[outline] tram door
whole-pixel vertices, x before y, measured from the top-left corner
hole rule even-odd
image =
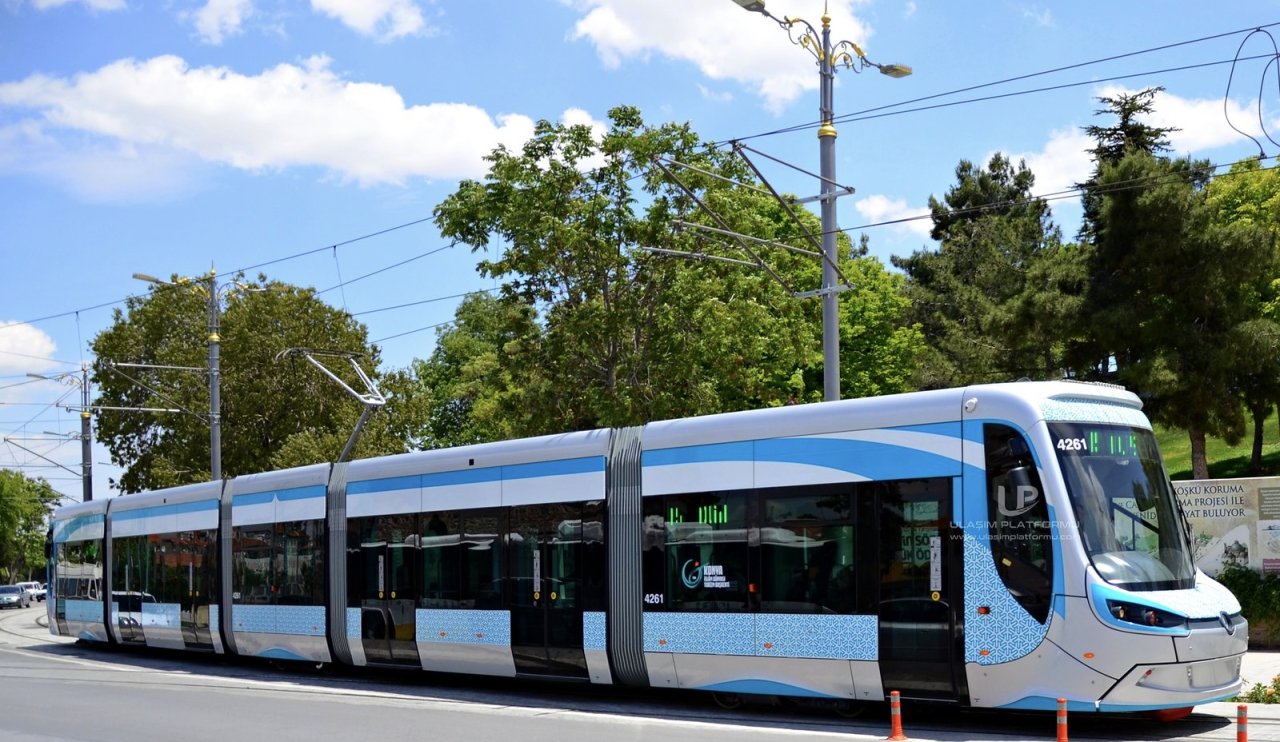
[[[583,643],[581,504],[554,504],[510,508],[509,515],[507,602],[510,607],[512,648],[516,670],[520,673],[587,678],[587,671]]]
[[[358,571],[349,568],[348,579],[358,576],[353,582],[361,615],[361,638],[366,659],[371,663],[420,665],[416,642],[416,612],[417,592],[415,576],[417,570],[419,537],[415,528],[416,515],[390,515],[351,520],[352,537],[359,537],[358,550],[352,550]]]
[[[962,658],[957,621],[962,615],[961,541],[952,538],[951,519],[952,480],[944,478],[878,483],[880,552],[879,655],[883,688],[886,693],[896,690],[908,697],[951,699],[963,695]]]

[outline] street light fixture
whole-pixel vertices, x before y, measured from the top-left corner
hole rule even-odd
[[[849,41],[832,42],[830,38],[830,17],[825,8],[821,21],[821,33],[808,22],[799,18],[779,18],[769,13],[763,0],[732,0],[746,10],[761,14],[774,21],[787,32],[792,41],[814,55],[818,63],[820,75],[820,126],[818,130],[820,149],[821,210],[823,267],[821,293],[823,305],[824,399],[831,402],[840,398],[839,338],[838,292],[836,262],[838,258],[836,207],[837,191],[835,149],[836,129],[833,123],[833,84],[836,68],[841,65],[856,72],[868,68],[873,68],[890,77],[899,78],[912,74],[911,67],[898,64],[880,65],[869,60],[858,45]]]
[[[26,374],[31,378],[63,382],[79,387],[81,391],[81,406],[79,412],[81,420],[81,430],[80,434],[82,459],[81,468],[82,488],[82,502],[88,502],[92,500],[91,414],[89,398],[88,365],[83,363],[79,379],[74,373],[66,373],[50,376],[31,373]]]
[[[222,292],[237,286],[235,282],[219,287],[216,272],[211,270],[208,277],[196,278],[180,278],[175,281],[167,281],[142,273],[134,273],[133,278],[161,286],[179,287],[207,283],[208,329],[208,365],[210,400],[209,420],[210,424],[210,459],[211,481],[218,481],[222,479],[221,452],[220,375],[220,319]]]

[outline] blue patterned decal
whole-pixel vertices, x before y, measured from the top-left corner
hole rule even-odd
[[[878,647],[878,621],[877,616],[821,614],[755,614],[650,612],[644,614],[644,651],[695,654],[862,660],[876,660]],[[601,626],[603,632],[603,614],[599,614]],[[603,634],[598,648],[603,648]]]
[[[416,613],[416,641],[426,643],[434,642],[439,643],[503,646],[510,646],[510,612],[505,610],[418,609]]]
[[[66,618],[70,621],[101,624],[104,622],[103,603],[99,600],[67,599],[65,603]]]
[[[859,660],[876,660],[878,650],[878,620],[876,616],[827,614],[757,614],[756,621],[757,648],[755,653],[759,656]]]
[[[325,607],[321,606],[295,606],[249,605],[233,604],[232,609],[233,630],[238,632],[287,634],[309,636],[324,636],[326,629]]]
[[[1048,632],[1048,624],[1042,624],[1030,615],[1011,595],[996,571],[993,557],[985,539],[981,542],[966,531],[964,539],[965,585],[965,661],[984,665],[992,665],[1011,661],[1030,654],[1041,644]],[[979,605],[990,609],[986,615],[978,613]]]
[[[1047,399],[1042,406],[1042,411],[1047,422],[1084,422],[1125,425],[1150,430],[1152,425],[1141,410],[1122,403],[1080,398]]]
[[[362,627],[361,608],[349,607],[346,610],[346,635],[349,640],[360,640]]]
[[[606,650],[606,616],[604,612],[590,612],[583,613],[584,650]]]
[[[278,633],[323,637],[326,632],[327,621],[324,606],[276,606],[278,612],[276,629]]]
[[[682,613],[648,612],[643,614],[643,650],[647,652],[662,652],[751,656],[755,655],[754,618],[753,614],[723,613]]]
[[[181,608],[180,604],[160,603],[141,603],[142,626],[147,627],[155,626],[169,628],[181,628]]]

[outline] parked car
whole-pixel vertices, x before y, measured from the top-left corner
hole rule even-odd
[[[30,606],[32,600],[29,593],[23,588],[17,585],[5,585],[0,587],[0,608],[25,608]]]
[[[39,582],[33,581],[15,583],[20,587],[25,588],[31,596],[33,600],[43,601],[46,599],[47,591],[45,585]]]

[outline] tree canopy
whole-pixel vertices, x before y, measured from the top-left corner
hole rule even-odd
[[[1275,241],[1256,225],[1219,218],[1220,206],[1205,199],[1210,169],[1207,163],[1160,158],[1144,151],[1132,151],[1115,164],[1103,164],[1097,184],[1101,199],[1100,222],[1106,226],[1098,235],[1092,259],[1086,310],[1097,353],[1096,368],[1143,395],[1148,415],[1157,421],[1187,430],[1192,440],[1194,476],[1208,477],[1203,448],[1206,433],[1237,441],[1243,434],[1242,407],[1236,389],[1249,320],[1256,319],[1261,297],[1276,273]]]
[[[934,238],[941,242],[937,250],[920,250],[905,258],[894,257],[894,263],[905,272],[911,304],[909,319],[921,325],[929,347],[921,358],[915,380],[921,387],[934,388],[1023,378],[1044,378],[1061,373],[1063,345],[1053,311],[1071,300],[1063,297],[1078,289],[1077,257],[1061,245],[1059,230],[1052,224],[1047,203],[1031,194],[1035,177],[1023,162],[1016,165],[997,152],[983,168],[963,159],[955,170],[956,180],[941,201],[930,196]]]
[[[90,343],[97,360],[92,371],[96,406],[126,408],[99,410],[96,437],[109,448],[113,462],[125,468],[118,485],[125,493],[208,480],[210,469],[208,362],[208,279],[177,286],[155,286],[145,295],[128,298],[124,311],[116,310],[112,326],[98,334]],[[266,470],[291,437],[337,435],[344,441],[360,409],[356,401],[302,358],[276,359],[280,352],[293,347],[362,352],[366,370],[378,367],[378,349],[368,344],[366,328],[345,313],[320,301],[313,291],[260,277],[219,294],[221,317],[220,347],[223,475],[229,476]],[[335,365],[333,371],[355,385],[351,370]],[[334,460],[342,449],[340,444],[320,460]],[[177,409],[181,412],[144,412],[139,408]],[[199,369],[147,368],[122,364]]]
[[[760,239],[799,244],[820,231],[813,215],[803,211],[798,225],[773,198],[705,174],[716,171],[731,180],[746,181],[750,172],[731,152],[708,146],[685,125],[646,126],[635,108],[619,107],[610,111],[610,128],[598,141],[589,128],[540,122],[520,153],[500,147],[489,156],[490,168],[484,181],[466,181],[434,211],[441,233],[476,251],[489,251],[478,270],[503,281],[500,296],[464,302],[455,325],[442,333],[436,354],[417,369],[420,378],[438,381],[462,395],[438,409],[429,439],[484,438],[590,428],[821,398],[820,305],[797,299],[766,271],[708,260],[696,261],[653,252],[649,248],[747,258],[741,249],[710,245],[681,223],[719,224]],[[903,390],[919,340],[915,330],[901,325],[900,281],[842,239],[841,265],[859,289],[842,297],[845,395]],[[821,266],[813,257],[779,249],[767,258],[777,277],[790,284],[817,286]],[[688,193],[652,163],[656,157],[688,164],[679,177],[723,222],[711,220]],[[447,420],[459,425],[450,432],[439,424]]]
[[[44,550],[49,516],[61,497],[46,480],[27,477],[19,472],[0,468],[0,569],[8,582],[32,579],[43,581],[46,562]]]

